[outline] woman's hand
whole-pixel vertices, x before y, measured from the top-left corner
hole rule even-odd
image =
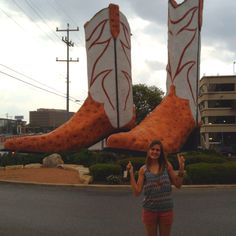
[[[177,155],[178,159],[179,167],[179,171],[183,172],[185,167],[185,159],[183,155],[179,154]]]
[[[134,195],[137,196],[142,192],[144,180],[144,166],[139,169],[139,173],[137,182],[136,182],[134,174],[134,169],[132,163],[129,161],[126,167],[126,168],[130,175],[130,181]]]
[[[128,173],[133,173],[133,166],[131,162],[129,161],[126,167],[126,169],[130,172]]]

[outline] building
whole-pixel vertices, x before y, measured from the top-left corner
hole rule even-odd
[[[29,118],[30,119],[29,126],[31,132],[48,132],[56,128],[64,123],[70,118],[74,115],[74,112],[69,112],[69,115],[66,110],[54,109],[49,109],[39,108],[41,109],[37,109],[37,111],[30,111]]]
[[[25,133],[26,121],[22,120],[25,118],[22,116],[15,116],[15,119],[1,118],[0,119],[0,135],[13,135]]]
[[[203,76],[199,83],[199,98],[198,102],[202,121],[202,124],[200,129],[201,145],[203,148],[220,150],[229,148],[236,150],[236,87],[236,76]]]
[[[10,119],[4,118],[0,118],[0,134],[17,134],[17,120]]]

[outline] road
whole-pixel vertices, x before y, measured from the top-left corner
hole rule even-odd
[[[134,197],[129,188],[99,188],[87,187],[83,188],[77,187],[64,187],[12,184],[0,183],[0,236],[75,236],[73,235],[83,236],[144,236],[144,231],[140,216],[141,208],[141,197]],[[232,236],[236,235],[236,188],[182,188],[181,190],[173,189],[173,193],[175,201],[175,220],[172,232],[172,236]]]

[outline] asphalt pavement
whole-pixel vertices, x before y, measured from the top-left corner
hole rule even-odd
[[[120,236],[129,235],[141,236],[145,235],[143,226],[141,220],[141,206],[142,196],[137,198],[133,196],[129,187],[114,188],[83,186],[85,187],[32,185],[24,184],[0,183],[0,236],[72,236],[76,235],[81,236]],[[236,236],[236,187],[217,187],[191,188],[173,189],[175,208],[175,218],[172,232],[172,236]]]

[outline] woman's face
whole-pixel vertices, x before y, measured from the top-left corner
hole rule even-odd
[[[158,159],[160,155],[161,151],[161,146],[158,144],[157,144],[153,146],[149,149],[149,157],[152,159]]]

